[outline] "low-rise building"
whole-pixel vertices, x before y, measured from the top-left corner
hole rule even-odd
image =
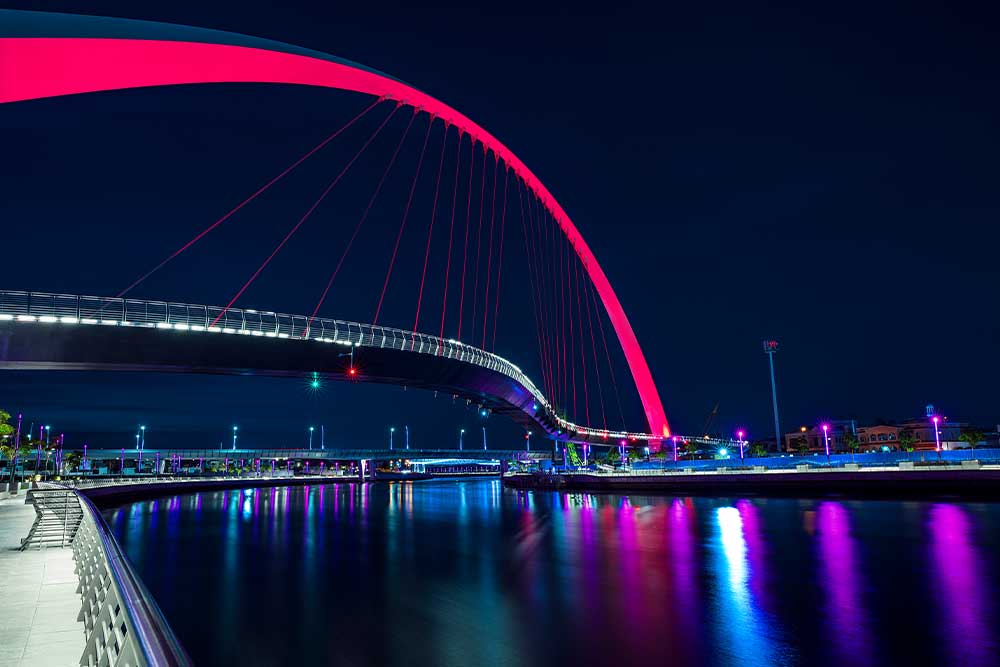
[[[870,426],[857,427],[857,439],[860,451],[868,452],[873,451],[880,451],[886,448],[893,450],[899,448],[900,427],[893,425],[876,425]]]
[[[817,452],[825,452],[828,438],[830,453],[848,451],[850,439],[856,438],[857,428],[855,420],[830,420],[811,428],[803,426],[796,432],[784,434],[785,451],[794,453]],[[823,425],[827,425],[827,429],[824,433]]]

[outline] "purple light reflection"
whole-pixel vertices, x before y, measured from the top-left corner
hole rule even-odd
[[[846,508],[839,502],[830,501],[819,504],[816,511],[816,520],[819,562],[822,572],[820,580],[825,592],[828,631],[831,645],[841,664],[862,665],[874,665],[873,646],[867,610],[863,602],[859,560],[856,553],[856,547],[850,532],[850,517]]]
[[[956,505],[938,504],[931,507],[928,520],[930,569],[933,574],[941,629],[950,657],[951,664],[973,667],[993,665],[1000,647],[996,646],[992,632],[996,625],[994,611],[987,595],[989,588],[985,580],[983,567],[974,542],[972,521],[964,509]]]
[[[768,563],[766,542],[762,536],[758,511],[757,507],[751,502],[747,500],[741,500],[735,503],[742,521],[744,535],[747,547],[747,555],[750,571],[749,581],[751,593],[761,608],[768,611],[772,610],[771,601],[768,593],[766,564]]]

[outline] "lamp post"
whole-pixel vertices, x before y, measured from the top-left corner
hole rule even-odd
[[[741,461],[745,460],[744,459],[744,434],[745,434],[743,430],[737,431],[737,435]]]
[[[482,428],[483,442],[483,450],[486,451],[487,449],[486,429],[484,425]]]
[[[464,429],[460,429],[459,436],[459,448],[458,446],[459,451],[463,451],[463,442],[465,429],[463,428]]]
[[[140,449],[144,450],[145,434],[146,427],[142,424],[140,427],[141,438],[140,439]]]
[[[824,435],[825,451],[829,463],[830,454],[829,445],[829,424],[822,424],[822,428]]]
[[[940,417],[937,415],[933,415],[932,420],[934,426],[936,449],[939,459],[941,458],[941,447],[939,427]]]
[[[308,448],[311,452],[312,446],[314,427],[311,426],[308,428],[309,434]]]
[[[321,425],[321,450],[325,450],[325,425]]]
[[[237,434],[238,428],[235,424],[232,428],[232,450],[235,451],[236,449]]]
[[[675,463],[678,461],[678,436],[672,436],[673,446],[673,459]]]
[[[404,425],[405,437],[405,449],[408,450],[410,449],[409,436],[409,430],[408,425]]]
[[[392,451],[393,449],[393,436],[395,429],[394,427],[390,427],[389,430],[389,450]]]

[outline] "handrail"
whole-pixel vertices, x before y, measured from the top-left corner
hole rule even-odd
[[[153,597],[134,570],[112,534],[110,528],[101,514],[85,494],[74,491],[79,498],[87,516],[92,521],[103,550],[105,559],[113,581],[117,588],[126,614],[136,636],[134,640],[145,665],[159,667],[184,667],[194,664],[183,648]],[[83,659],[80,664],[88,664]]]
[[[459,360],[498,372],[516,381],[528,390],[533,400],[563,432],[583,437],[651,441],[663,440],[663,435],[592,428],[571,422],[561,417],[545,396],[517,365],[496,354],[456,340],[379,325],[323,318],[310,319],[306,316],[256,310],[126,298],[0,290],[0,320],[49,323],[141,327],[180,331],[259,336],[281,339],[309,340],[352,347],[373,347],[397,349]],[[221,317],[218,324],[212,327],[212,321]]]

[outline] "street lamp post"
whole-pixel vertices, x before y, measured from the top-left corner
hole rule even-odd
[[[309,430],[309,437],[308,448],[311,452],[312,448],[314,427],[310,426],[308,430]]]
[[[530,453],[530,439],[532,435],[532,431],[528,431],[526,435],[526,451]]]
[[[410,450],[409,434],[409,430],[408,425],[404,425],[405,437],[405,446],[406,450]]]
[[[321,425],[321,450],[325,450],[325,425]]]
[[[744,459],[744,434],[745,434],[743,430],[738,430],[737,433],[740,456],[741,461],[745,460]]]
[[[483,442],[483,450],[486,451],[487,449],[486,429],[484,425],[482,428]]]
[[[464,429],[460,429],[459,440],[459,451],[463,451],[463,442],[465,429],[463,428]]]
[[[390,427],[389,430],[389,450],[392,451],[393,449],[393,436],[395,429],[394,427]]]
[[[232,428],[232,450],[235,451],[236,449],[237,434],[238,428],[235,424]]]
[[[140,449],[144,450],[145,434],[146,427],[143,425],[141,425],[140,428],[141,437],[140,442]]]
[[[673,446],[673,461],[676,463],[678,460],[678,436],[672,436]]]
[[[829,441],[829,424],[823,423],[822,428],[824,435],[825,450],[828,461],[828,463],[830,458]]]
[[[940,417],[936,415],[932,416],[932,421],[934,425],[936,449],[939,459],[941,458],[941,449],[940,434],[939,427]]]

